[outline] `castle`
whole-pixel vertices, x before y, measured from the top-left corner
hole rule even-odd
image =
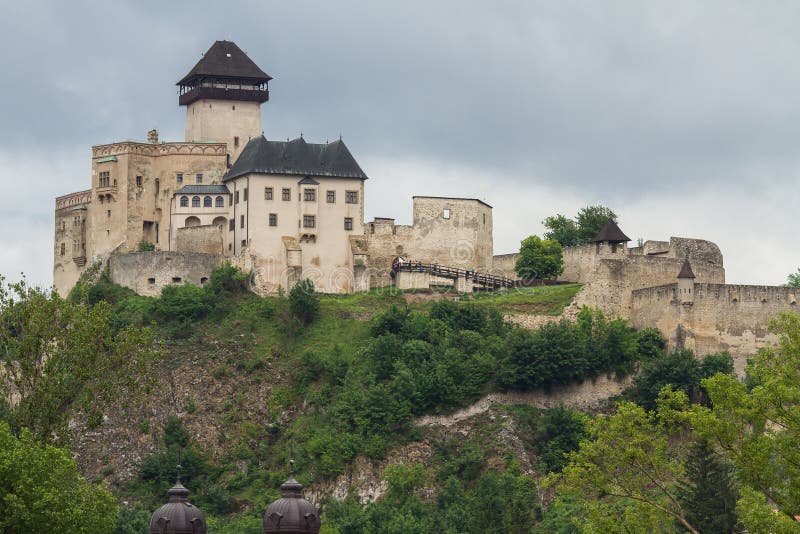
[[[292,286],[299,278],[310,278],[321,292],[348,293],[387,283],[392,258],[402,254],[465,269],[489,270],[492,262],[492,208],[481,200],[417,196],[413,200],[413,226],[395,225],[393,219],[380,218],[364,223],[365,182],[368,178],[341,138],[324,144],[309,143],[302,137],[285,141],[267,140],[262,134],[261,105],[269,100],[269,77],[233,42],[217,41],[179,83],[179,106],[186,106],[185,141],[161,142],[155,130],[149,132],[147,142],[125,141],[92,146],[92,188],[55,199],[54,287],[65,295],[94,261],[106,262],[115,280],[143,294],[157,295],[163,286],[174,283],[204,283],[213,267],[224,257],[252,273],[251,287],[264,294]],[[132,254],[152,247],[153,254]]]
[[[251,274],[250,287],[259,294],[271,294],[309,277],[320,292],[351,293],[394,283],[403,288],[427,287],[435,283],[448,283],[469,292],[481,272],[503,282],[514,277],[515,254],[494,255],[492,206],[479,199],[413,196],[413,225],[398,225],[390,217],[364,222],[365,182],[368,177],[341,138],[321,144],[308,142],[302,137],[285,141],[267,140],[262,133],[261,106],[269,100],[269,77],[233,42],[217,41],[179,82],[179,105],[186,107],[185,141],[160,142],[157,130],[148,131],[147,142],[124,141],[92,146],[91,189],[55,198],[54,285],[59,294],[66,295],[89,265],[99,262],[108,267],[112,280],[145,295],[157,295],[165,285],[188,282],[203,285],[214,268],[227,259]],[[691,347],[699,353],[727,350],[742,358],[773,339],[766,328],[770,317],[797,304],[792,288],[726,285],[722,254],[715,244],[699,239],[672,238],[668,241],[648,241],[632,249],[621,229],[610,220],[591,245],[565,248],[562,280],[585,284],[576,298],[577,305],[589,305],[630,320],[635,327],[658,326],[673,347]],[[399,272],[392,281],[392,262],[399,256],[449,268],[454,276],[441,277],[442,272]]]

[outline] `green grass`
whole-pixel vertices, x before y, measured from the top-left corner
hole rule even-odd
[[[515,313],[543,315],[560,315],[581,288],[581,284],[568,284],[564,285],[520,288],[491,293],[476,293],[474,297],[475,303],[481,306],[495,307],[503,313]]]

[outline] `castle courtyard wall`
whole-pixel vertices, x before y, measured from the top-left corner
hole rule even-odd
[[[188,283],[200,286],[206,283],[210,278],[211,272],[221,264],[223,257],[219,255],[191,253],[153,251],[151,252],[137,252],[111,255],[108,261],[109,274],[113,282],[131,289],[140,295],[149,296],[158,296],[164,286]]]
[[[206,225],[178,228],[176,235],[174,251],[182,253],[196,253],[218,255],[224,254],[224,226],[219,224],[209,224]]]

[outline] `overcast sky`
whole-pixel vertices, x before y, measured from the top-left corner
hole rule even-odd
[[[797,214],[800,176],[800,2],[677,1],[408,1],[273,1],[113,2],[3,0],[0,9],[0,97],[0,175],[5,193],[0,273],[14,280],[23,272],[36,283],[51,285],[54,197],[90,187],[90,146],[125,139],[145,139],[147,130],[157,127],[163,140],[183,140],[184,109],[177,106],[176,83],[216,39],[234,40],[270,76],[270,101],[263,106],[265,136],[273,140],[303,135],[312,143],[342,137],[367,175],[366,217],[388,216],[410,224],[412,195],[476,196],[494,206],[495,253],[513,252],[525,236],[543,232],[542,219],[557,212],[573,215],[583,205],[604,204],[617,211],[621,228],[632,238],[702,237],[721,246],[729,283],[781,284],[800,264]]]

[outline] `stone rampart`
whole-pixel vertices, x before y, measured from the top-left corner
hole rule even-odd
[[[223,226],[211,224],[189,227],[178,228],[176,232],[175,251],[183,253],[223,254],[224,246]]]
[[[129,288],[140,295],[153,296],[160,294],[162,288],[168,285],[190,283],[197,285],[203,285],[210,277],[211,273],[221,262],[223,256],[208,254],[153,251],[155,252],[140,252],[112,255],[108,260],[108,265],[111,278],[113,282]]]
[[[733,357],[737,373],[743,374],[746,358],[752,355],[760,348],[774,343],[777,337],[768,331],[769,321],[779,313],[797,310],[796,289],[778,286],[732,285],[709,283],[695,283],[692,299],[678,298],[677,283],[635,290],[632,294],[631,323],[635,327],[655,326],[664,334],[670,349],[687,348],[700,355],[723,351],[729,351]]]

